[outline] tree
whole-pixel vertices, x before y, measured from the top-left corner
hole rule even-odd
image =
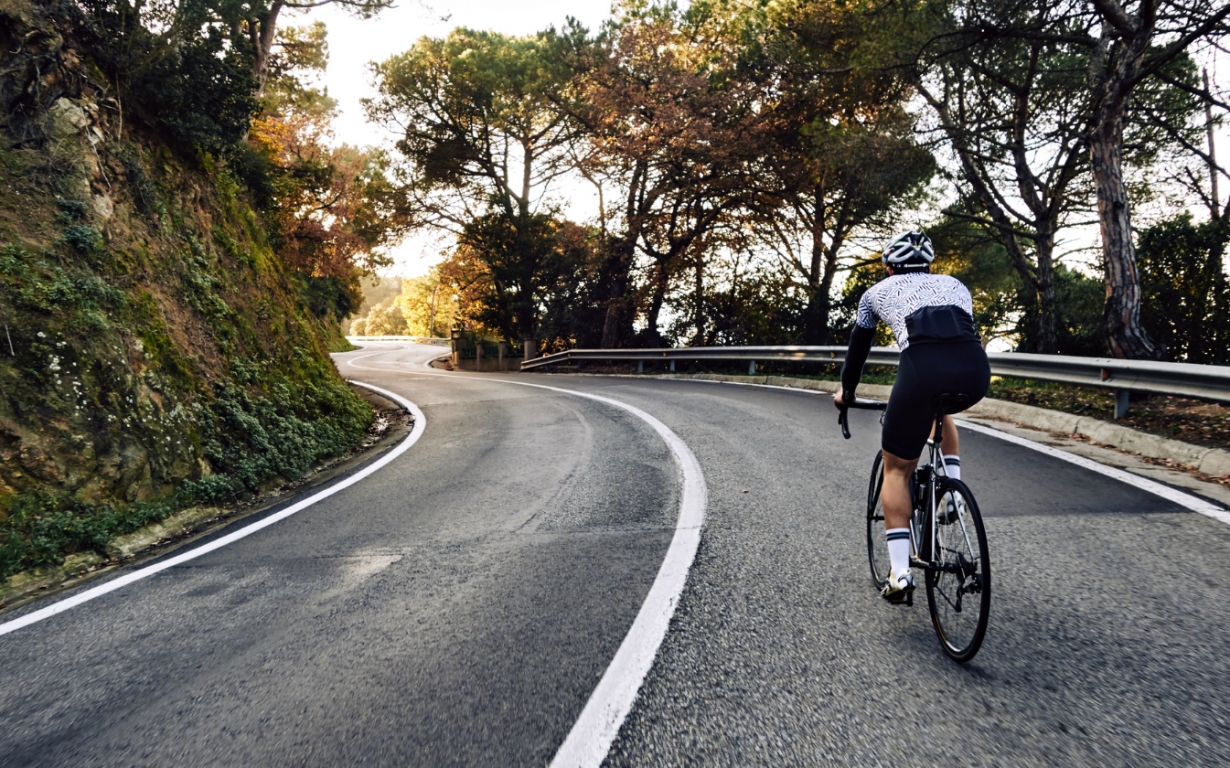
[[[454,325],[457,305],[448,286],[442,281],[439,266],[435,266],[423,277],[407,279],[403,282],[401,294],[396,297],[396,303],[405,318],[410,334],[431,337],[445,336]]]
[[[248,139],[258,166],[248,174],[249,185],[258,194],[274,247],[284,264],[299,274],[306,284],[304,297],[313,296],[317,305],[332,297],[332,313],[339,322],[361,303],[360,277],[390,263],[381,250],[398,232],[391,212],[395,194],[386,176],[388,164],[383,152],[331,145],[329,122],[335,111],[334,101],[303,82],[310,71],[323,69],[327,61],[322,24],[306,30],[286,28],[284,49],[295,53],[280,59],[266,90],[267,110],[252,123]]]
[[[395,297],[386,300],[372,307],[366,316],[355,320],[351,327],[351,333],[355,335],[377,336],[396,335],[405,335],[408,331],[407,321]]]
[[[1136,359],[1156,359],[1164,352],[1151,340],[1140,319],[1142,294],[1131,227],[1131,207],[1123,170],[1123,143],[1125,122],[1133,98],[1148,79],[1165,75],[1163,70],[1195,41],[1227,35],[1230,5],[1212,0],[1138,0],[1134,14],[1120,0],[1092,0],[1101,27],[1088,72],[1092,103],[1090,151],[1097,198],[1107,290],[1105,314],[1106,330],[1111,351],[1115,356]]]
[[[961,206],[946,213],[983,223],[1005,248],[1024,285],[1025,312],[1036,324],[1024,337],[1031,342],[1030,351],[1056,353],[1058,344],[1055,244],[1057,235],[1075,213],[1088,212],[1088,145],[1083,52],[1055,33],[1066,21],[1064,6],[1028,2],[1008,4],[976,1],[956,4],[940,28],[948,35],[928,46],[918,60],[916,88],[935,114],[939,126],[958,161],[964,186]],[[1053,34],[1033,34],[1040,29]]]
[[[217,154],[232,148],[245,137],[250,119],[256,114],[270,78],[290,66],[300,66],[313,55],[324,56],[324,27],[320,23],[292,30],[298,34],[279,34],[278,17],[287,9],[302,11],[332,3],[366,19],[392,4],[392,0],[311,0],[302,3],[279,0],[237,3],[229,0],[82,0],[80,5],[89,22],[81,32],[91,40],[95,60],[114,87],[115,98],[123,114],[126,109],[151,126],[165,128],[179,140]],[[55,12],[73,16],[72,3]]]
[[[541,233],[554,216],[542,200],[550,184],[575,165],[569,149],[577,138],[577,127],[557,105],[568,74],[562,54],[569,41],[552,31],[521,38],[457,28],[445,39],[422,38],[411,50],[375,66],[380,96],[366,105],[370,117],[393,128],[402,135],[396,146],[404,158],[401,213],[408,224],[442,229],[461,238],[470,255],[487,261],[492,278],[501,280],[494,309],[504,317],[496,324],[505,334],[535,335],[537,322],[535,277],[547,246]]]
[[[853,55],[866,32],[867,19],[853,9],[830,3],[795,2],[744,12],[742,55],[744,65],[763,91],[774,94],[768,113],[773,135],[764,145],[764,167],[771,175],[773,187],[755,198],[753,221],[763,242],[777,253],[791,278],[797,281],[806,297],[801,341],[808,344],[824,344],[830,341],[833,285],[841,257],[853,237],[889,228],[895,215],[917,200],[920,190],[936,169],[931,152],[915,143],[914,120],[902,107],[909,90],[898,72],[875,67],[852,66]]]
[[[305,2],[287,2],[283,0],[240,5],[241,15],[232,20],[233,35],[244,34],[250,47],[252,63],[251,70],[257,85],[257,95],[263,94],[271,69],[275,69],[276,49],[279,44],[285,46],[290,39],[278,34],[278,19],[285,9],[304,11],[326,5],[338,5],[353,15],[366,19],[371,18],[382,10],[392,6],[392,0],[309,0]]]
[[[606,348],[631,342],[636,315],[634,275],[639,255],[649,260],[644,344],[662,344],[658,323],[667,292],[685,254],[702,270],[700,244],[753,195],[763,128],[757,108],[762,94],[752,81],[736,76],[737,61],[720,19],[707,14],[708,8],[699,4],[682,15],[671,7],[628,4],[602,37],[579,52],[577,89],[568,103],[587,132],[592,148],[582,169],[600,187],[615,187],[619,206],[602,212],[604,234],[610,222],[615,230],[605,240],[605,313],[601,343]]]
[[[832,285],[839,268],[839,259],[852,237],[871,228],[886,229],[895,215],[908,205],[935,168],[931,154],[914,143],[910,121],[891,107],[860,120],[851,114],[819,118],[804,126],[796,140],[782,142],[769,161],[780,184],[780,206],[772,206],[756,220],[766,242],[775,249],[801,283],[807,299],[802,340],[806,344],[827,344],[831,336]]]
[[[1150,338],[1164,346],[1168,360],[1204,364],[1230,364],[1230,280],[1223,262],[1230,239],[1230,225],[1220,219],[1195,225],[1190,214],[1185,213],[1173,219],[1160,223],[1141,232],[1139,249],[1142,290],[1142,323]]]
[[[927,23],[913,25],[921,30],[904,48],[917,67],[920,92],[936,113],[972,193],[965,211],[951,212],[981,218],[1000,235],[1028,287],[1036,287],[1040,327],[1034,334],[1042,349],[1051,349],[1057,328],[1052,310],[1054,234],[1072,213],[1084,208],[1084,179],[1090,180],[1102,233],[1107,292],[1107,331],[1113,353],[1128,356],[1153,355],[1148,340],[1137,332],[1139,300],[1131,238],[1125,165],[1154,163],[1166,145],[1190,143],[1195,89],[1186,74],[1186,47],[1195,40],[1217,34],[1225,26],[1226,10],[1202,0],[1141,0],[1137,16],[1129,16],[1115,0],[1058,4],[1023,0],[1012,4],[946,0],[928,5]]]
[[[242,15],[236,7],[203,0],[83,0],[81,7],[88,20],[82,35],[89,42],[92,56],[114,88],[114,97],[120,108],[120,131],[126,116],[132,115],[151,127],[160,128],[188,147],[195,145],[218,154],[239,142],[247,131],[249,120],[257,112],[256,83],[251,74],[252,54],[239,30]]]
[[[319,277],[329,275],[346,280],[389,263],[379,250],[394,233],[387,223],[391,192],[384,174],[386,165],[382,153],[345,146],[332,147],[327,144],[328,129],[312,116],[292,112],[264,116],[253,123],[250,139],[253,145],[269,159],[273,193],[267,216],[274,224],[277,250],[285,263],[300,273]]]

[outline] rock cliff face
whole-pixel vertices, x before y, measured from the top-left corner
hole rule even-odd
[[[0,578],[24,567],[54,563],[70,552],[104,547],[106,539],[199,499],[217,501],[302,472],[316,460],[360,441],[371,410],[342,383],[328,358],[325,340],[338,333],[300,305],[294,276],[284,271],[240,185],[210,156],[185,157],[147,128],[124,124],[120,103],[74,38],[74,17],[46,3],[0,0],[0,333]]]

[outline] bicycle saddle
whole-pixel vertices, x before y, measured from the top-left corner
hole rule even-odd
[[[968,394],[962,393],[944,393],[936,396],[932,402],[933,406],[936,410],[946,414],[953,414],[967,409],[971,403],[971,398]]]

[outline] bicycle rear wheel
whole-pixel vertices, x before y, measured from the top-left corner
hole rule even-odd
[[[964,663],[973,658],[983,641],[988,623],[991,595],[991,581],[987,539],[979,509],[968,487],[960,481],[937,477],[936,492],[942,504],[947,494],[953,494],[959,514],[953,522],[936,526],[936,546],[931,561],[934,566],[927,571],[926,582],[929,610],[938,636],[945,653],[957,662]]]
[[[877,452],[873,462],[867,501],[867,543],[872,581],[877,593],[882,589],[889,575],[890,563],[887,547],[883,509],[880,496],[883,479],[883,458],[881,452]]]

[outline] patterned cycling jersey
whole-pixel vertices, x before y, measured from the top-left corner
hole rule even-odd
[[[873,330],[880,319],[889,325],[893,332],[900,350],[909,347],[909,336],[910,318],[922,308],[956,306],[971,317],[969,326],[972,333],[973,308],[971,296],[967,288],[957,279],[947,275],[924,273],[907,273],[890,276],[869,288],[860,301],[855,325]]]

